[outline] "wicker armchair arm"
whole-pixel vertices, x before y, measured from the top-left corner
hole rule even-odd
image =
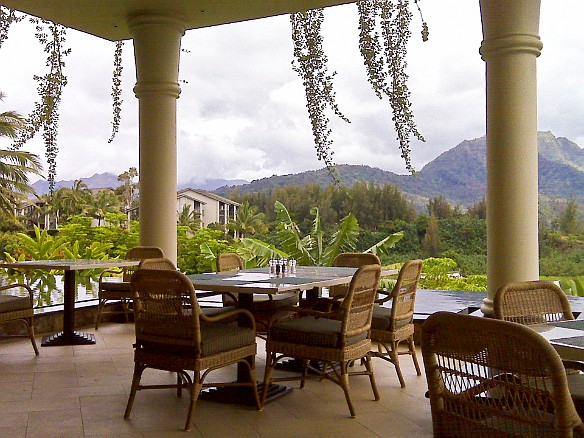
[[[109,276],[113,274],[123,274],[123,268],[115,268],[113,269],[107,269],[103,271],[102,272],[99,277],[99,283],[103,282],[102,281],[102,278]]]
[[[308,309],[321,312],[330,312],[336,310],[344,298],[343,294],[331,297],[319,297],[313,301]]]
[[[584,362],[582,361],[570,360],[562,359],[562,363],[563,363],[565,369],[576,370],[584,372]]]
[[[229,292],[211,292],[213,291],[201,292],[197,291],[196,293],[197,299],[211,297],[221,295],[226,295],[236,303],[238,302],[237,297],[233,294]]]
[[[28,292],[31,303],[32,306],[34,298],[34,293],[31,287],[23,283],[14,283],[8,285],[0,286],[0,293],[7,290],[14,288],[23,288],[27,290]]]
[[[388,289],[378,289],[377,291],[378,295],[385,295],[385,297],[379,298],[375,300],[376,305],[377,304],[382,304],[393,299],[393,290],[389,291],[386,290]]]
[[[251,312],[245,309],[236,309],[231,311],[226,312],[213,316],[208,316],[202,313],[199,316],[200,320],[211,323],[219,322],[226,319],[233,319],[233,317],[241,314],[246,315],[249,320],[250,326],[255,332],[256,328],[255,320]]]

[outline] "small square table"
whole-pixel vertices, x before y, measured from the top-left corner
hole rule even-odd
[[[63,331],[44,337],[40,346],[86,345],[89,344],[95,344],[95,338],[93,334],[78,332],[74,330],[75,316],[75,294],[76,288],[75,275],[75,271],[80,270],[104,269],[118,267],[137,266],[140,261],[132,260],[120,260],[67,259],[63,260],[43,260],[8,262],[0,262],[0,268],[9,268],[25,270],[57,270],[64,271],[64,294]]]

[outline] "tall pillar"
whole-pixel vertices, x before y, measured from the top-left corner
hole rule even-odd
[[[488,295],[481,307],[484,314],[491,315],[494,294],[501,285],[510,281],[539,280],[538,227],[538,179],[536,59],[541,53],[542,45],[539,35],[540,0],[480,0],[481,13],[484,39],[479,50],[486,65],[487,147],[487,207]]]
[[[133,37],[137,80],[134,92],[139,101],[139,157],[140,221],[140,244],[157,246],[163,249],[165,256],[176,262],[177,258],[177,207],[176,203],[177,185],[176,118],[176,101],[181,91],[178,80],[181,38],[184,34],[185,26],[179,20],[169,16],[146,13],[129,17],[129,27]]]

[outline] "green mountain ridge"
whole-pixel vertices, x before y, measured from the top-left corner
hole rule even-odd
[[[426,207],[428,199],[442,195],[454,205],[468,206],[482,200],[486,192],[486,136],[471,140],[464,140],[458,145],[442,154],[422,168],[416,175],[401,175],[364,165],[337,165],[336,169],[342,185],[352,186],[355,182],[360,181],[376,184],[394,184],[419,207]],[[566,138],[556,138],[550,131],[538,133],[539,169],[539,193],[541,199],[568,199],[573,196],[580,204],[584,204],[584,149]],[[332,180],[327,168],[318,170],[260,179],[244,185],[220,187],[214,192],[223,196],[230,196],[234,191],[243,194],[269,190],[290,185],[318,184],[324,186],[331,184]]]

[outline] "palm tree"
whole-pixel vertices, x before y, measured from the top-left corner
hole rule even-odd
[[[120,201],[119,199],[112,189],[107,189],[99,192],[96,197],[94,197],[92,202],[88,209],[91,216],[98,220],[98,226],[100,226],[102,221],[105,217],[107,213],[111,213],[120,212]]]
[[[7,216],[14,217],[14,209],[22,202],[27,200],[27,194],[34,194],[34,190],[30,187],[27,173],[32,173],[41,176],[42,169],[42,165],[38,156],[34,154],[24,151],[8,150],[0,150],[0,212]],[[0,113],[0,137],[16,138],[19,129],[23,126],[23,119],[15,111],[8,111]],[[4,94],[0,91],[0,101],[4,99]]]
[[[228,229],[235,231],[241,238],[245,238],[247,234],[253,234],[266,228],[264,222],[264,213],[257,213],[257,208],[254,206],[250,206],[248,201],[244,201],[238,209],[236,219],[233,220],[227,225]]]
[[[201,220],[200,217],[200,213],[195,211],[191,211],[191,205],[183,205],[182,209],[179,213],[177,220],[177,226],[185,226],[193,231],[200,227]]]
[[[53,198],[53,206],[64,218],[75,215],[81,214],[87,210],[93,199],[91,192],[86,184],[81,179],[74,181],[72,188],[62,187],[55,191]]]

